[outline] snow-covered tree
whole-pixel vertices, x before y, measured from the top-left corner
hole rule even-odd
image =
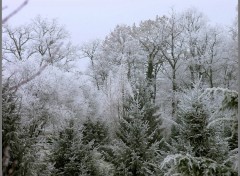
[[[84,121],[83,125],[82,134],[82,140],[84,144],[92,143],[92,147],[100,147],[109,144],[110,141],[108,128],[107,123],[100,119],[94,119],[88,118],[88,119]]]
[[[238,162],[237,108],[238,104],[237,81],[237,20],[230,28],[230,32],[227,27],[213,25],[207,21],[203,14],[193,7],[177,14],[173,9],[168,15],[142,21],[138,24],[128,25],[118,25],[102,40],[95,40],[84,44],[79,48],[71,44],[69,34],[56,20],[50,20],[37,17],[27,24],[18,26],[11,26],[3,21],[3,97],[3,159],[4,173],[23,176],[78,175],[187,175],[195,176],[212,175],[236,175]],[[77,59],[90,58],[89,67],[85,73],[79,72]],[[200,79],[202,84],[196,84]]]
[[[113,157],[112,162],[115,167],[115,175],[132,175],[137,176],[137,175],[141,176],[148,175],[157,175],[161,173],[158,167],[159,157],[160,159],[160,153],[158,147],[160,142],[158,141],[151,142],[154,135],[154,133],[149,135],[148,132],[149,128],[148,123],[143,121],[140,117],[129,117],[134,119],[129,120],[121,119],[119,128],[116,133],[117,137],[117,141],[115,143],[112,147],[113,153]]]
[[[227,160],[234,164],[232,164],[232,168],[236,171],[237,171],[238,164],[238,160],[236,159],[238,154],[238,121],[237,117],[238,111],[238,92],[236,91],[223,88],[209,88],[204,91],[203,96],[207,96],[212,98],[209,98],[213,100],[214,104],[218,104],[215,102],[218,101],[219,102],[217,107],[217,114],[222,114],[219,116],[220,115],[215,115],[216,113],[213,114],[208,125],[212,128],[218,128],[222,129],[222,134],[224,138],[228,143],[229,147],[229,157]],[[219,99],[220,98],[217,99],[217,97],[222,97]],[[208,99],[208,104],[210,104],[209,101]]]
[[[145,96],[149,94],[138,87],[135,97],[129,99],[125,102],[124,107],[124,115],[122,119],[120,119],[115,133],[116,139],[112,147],[113,155],[112,163],[115,165],[116,171],[115,175],[157,175],[161,174],[158,165],[162,156],[161,149],[161,141],[162,137],[161,130],[161,122],[158,116],[155,116],[154,111],[155,113],[154,107],[155,108],[150,96]]]
[[[63,176],[80,175],[84,176],[87,175],[102,175],[108,174],[106,175],[111,175],[112,166],[106,162],[102,159],[102,155],[95,149],[94,150],[93,141],[85,144],[83,141],[82,133],[80,129],[81,127],[75,123],[75,119],[70,119],[64,128],[58,132],[57,136],[53,136],[53,146],[51,151],[50,160],[53,164],[54,168],[52,172],[56,175],[65,175]]]
[[[203,101],[201,97],[203,91],[199,88],[198,84],[194,89],[187,92],[181,97],[181,101],[179,105],[179,109],[177,121],[177,125],[175,126],[173,136],[174,140],[173,145],[176,149],[173,149],[173,155],[170,155],[165,158],[162,164],[162,168],[166,168],[167,175],[174,174],[194,175],[198,176],[203,175],[219,175],[236,174],[231,168],[231,163],[225,162],[227,158],[229,153],[228,143],[222,138],[221,133],[218,128],[213,128],[208,126],[211,115],[206,105]]]
[[[22,151],[24,151],[24,146],[23,141],[21,138],[21,115],[19,112],[21,103],[15,92],[9,90],[10,87],[7,81],[3,84],[2,97],[2,108],[3,130],[2,134],[3,138],[3,143],[2,147],[3,155],[3,174],[17,174],[21,168],[22,160]]]
[[[49,65],[53,65],[64,70],[69,70],[72,65],[70,65],[70,62],[77,57],[77,50],[76,46],[73,46],[69,40],[70,38],[68,33],[63,26],[58,24],[57,20],[52,20],[44,19],[38,16],[33,19],[31,23],[14,27],[7,24],[3,26],[3,73],[5,77],[11,78],[12,82],[11,89],[17,90],[21,86],[31,81],[41,74]]]

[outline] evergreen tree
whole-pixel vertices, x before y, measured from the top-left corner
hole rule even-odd
[[[228,153],[228,146],[226,142],[221,137],[220,133],[217,129],[213,128],[208,128],[210,113],[208,109],[201,99],[201,95],[202,91],[197,86],[191,91],[185,94],[181,99],[179,106],[178,118],[177,120],[178,126],[174,129],[175,131],[173,138],[175,141],[171,143],[175,148],[174,154],[167,156],[164,160],[162,164],[162,168],[167,168],[166,171],[167,175],[176,174],[182,174],[188,176],[222,175],[236,175],[236,173],[231,170],[229,163],[224,163],[227,157]]]
[[[70,162],[70,158],[71,152],[70,150],[74,136],[76,135],[76,131],[74,131],[73,126],[74,125],[73,120],[71,120],[68,125],[63,130],[58,133],[58,136],[54,137],[54,143],[53,141],[54,146],[53,151],[51,155],[51,160],[54,164],[54,168],[56,169],[56,174],[63,175],[64,175],[64,168],[67,163]]]
[[[93,147],[100,147],[104,145],[107,145],[110,141],[109,137],[108,128],[106,124],[103,120],[99,119],[92,119],[88,118],[83,124],[83,128],[82,132],[83,136],[82,140],[84,144],[89,144],[87,143],[93,142],[92,148]]]
[[[148,87],[148,86],[147,82],[142,81],[142,83],[140,80],[140,83],[136,85],[133,98],[129,98],[129,100],[125,102],[125,107],[124,105],[125,113],[124,111],[125,117],[123,118],[127,119],[129,116],[136,117],[134,116],[139,116],[139,113],[141,113],[141,119],[146,122],[147,122],[149,127],[148,129],[148,133],[149,135],[154,133],[154,137],[152,138],[152,142],[161,140],[163,136],[162,135],[162,128],[161,130],[162,121],[161,117],[157,114],[159,108],[156,103],[152,97],[152,87]]]
[[[130,176],[161,175],[158,165],[160,163],[161,157],[160,145],[162,137],[160,137],[160,123],[159,118],[153,115],[154,112],[152,108],[154,106],[148,102],[149,100],[142,94],[137,94],[135,97],[125,104],[125,108],[124,115],[123,119],[119,119],[119,126],[116,132],[116,141],[114,146],[112,147],[113,151],[113,159],[112,161],[116,168],[115,175]]]
[[[54,139],[52,153],[50,159],[53,164],[54,162],[54,168],[53,175],[59,175],[70,176],[74,175],[91,176],[111,175],[111,165],[103,161],[101,154],[95,150],[93,146],[93,142],[88,142],[90,143],[85,144],[82,139],[82,133],[76,125],[73,118],[71,119],[63,130],[59,132],[58,136]]]
[[[211,126],[211,128],[218,129],[221,133],[221,138],[228,142],[229,148],[229,153],[228,158],[225,162],[232,166],[232,167],[237,173],[238,161],[238,131],[238,121],[237,117],[238,111],[237,106],[238,108],[238,92],[224,88],[218,87],[214,88],[209,88],[205,90],[204,91],[204,96],[209,97],[210,97],[210,102],[208,97],[206,103],[210,104],[210,107],[212,106],[211,103],[212,104],[217,107],[217,111],[215,112],[213,111],[214,113],[210,120],[209,126]]]
[[[232,120],[228,131],[230,131],[227,135],[227,140],[229,144],[230,152],[229,157],[227,160],[227,162],[231,163],[233,169],[237,172],[238,170],[239,165],[238,154],[238,120],[237,116],[238,112],[238,92],[237,92],[233,90],[223,89],[224,94],[224,98],[222,102],[222,105],[221,110],[224,112],[226,112],[226,110],[231,112],[231,117],[227,117]]]
[[[89,145],[91,142],[91,147],[102,154],[103,157],[105,162],[109,162],[111,161],[112,153],[110,146],[110,136],[108,127],[106,123],[108,123],[99,118],[97,119],[93,119],[87,118],[83,124],[82,135],[82,141],[84,145]]]
[[[116,143],[113,147],[114,157],[112,162],[115,166],[116,170],[115,171],[115,175],[120,176],[136,176],[157,175],[161,174],[158,168],[158,164],[160,157],[160,153],[158,149],[159,141],[152,143],[152,138],[154,135],[154,133],[150,135],[148,133],[149,125],[138,117],[135,117],[135,119],[132,119],[130,122],[124,119],[120,121],[120,126],[116,134],[117,135],[117,139]]]
[[[3,143],[2,147],[3,153],[3,173],[6,174],[11,174],[13,175],[18,173],[21,168],[20,167],[22,160],[23,155],[24,145],[21,138],[21,117],[19,111],[20,107],[20,103],[18,98],[15,93],[16,92],[10,91],[9,92],[9,87],[8,82],[4,84],[3,83],[2,96],[2,108],[3,130]]]
[[[230,144],[230,149],[233,150],[237,148],[238,148],[238,121],[237,117],[238,111],[238,93],[236,91],[232,91],[228,90],[229,91],[224,91],[224,98],[222,103],[222,107],[221,110],[227,110],[225,109],[232,110],[233,112],[233,121],[231,125],[231,133],[229,139],[228,137],[229,146]]]
[[[25,116],[20,112],[21,108],[21,103],[15,92],[9,91],[9,87],[8,82],[3,85],[3,137],[3,161],[4,159],[3,166],[4,174],[9,174],[23,176],[28,176],[39,175],[39,171],[44,172],[44,175],[49,175],[47,168],[49,163],[43,163],[42,156],[45,151],[43,145],[39,140],[40,131],[37,126],[41,125],[39,121],[35,121],[30,118],[32,123],[27,124],[21,121]],[[43,117],[43,114],[39,115],[39,116]]]

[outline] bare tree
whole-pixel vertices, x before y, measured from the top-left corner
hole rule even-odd
[[[172,9],[171,15],[167,21],[166,27],[165,29],[166,35],[165,33],[166,39],[165,37],[164,43],[161,48],[161,54],[163,55],[163,59],[167,62],[171,69],[170,68],[170,73],[167,75],[170,75],[170,79],[172,83],[172,116],[175,116],[177,105],[177,101],[175,95],[176,91],[178,90],[177,79],[177,71],[180,65],[179,64],[180,60],[183,58],[185,37],[184,39],[183,35],[184,27],[182,23],[182,17],[179,15],[173,10]]]
[[[167,19],[165,16],[161,17],[157,16],[155,20],[150,20],[144,21],[140,23],[139,27],[133,26],[133,30],[132,34],[135,38],[139,42],[141,50],[143,50],[145,55],[146,55],[146,79],[148,83],[149,86],[153,88],[151,95],[152,100],[155,102],[157,89],[156,83],[157,77],[157,75],[163,63],[163,56],[160,51],[166,36],[164,32]]]
[[[26,78],[22,75],[20,79],[16,80],[19,81],[9,89],[17,89],[21,86],[32,80],[37,76],[41,74],[44,69],[49,65],[54,65],[58,67],[68,69],[69,67],[69,62],[73,60],[77,57],[77,47],[73,46],[69,40],[69,36],[67,32],[64,27],[59,25],[56,20],[51,20],[43,19],[39,16],[32,20],[30,24],[17,27],[11,27],[8,25],[4,25],[3,36],[3,54],[4,52],[3,62],[4,66],[11,63],[28,62],[33,61],[39,65],[38,70],[34,73],[28,73]]]
[[[101,45],[101,41],[99,40],[94,40],[94,41],[87,43],[83,44],[80,48],[80,50],[82,54],[82,58],[89,58],[90,60],[91,67],[93,72],[93,76],[92,76],[96,84],[98,90],[100,90],[98,76],[96,72],[96,63],[97,59],[99,52],[98,54]]]
[[[184,32],[185,38],[185,46],[184,59],[186,59],[187,63],[186,62],[189,72],[190,70],[190,80],[191,88],[193,88],[195,83],[199,80],[201,76],[200,70],[201,55],[204,53],[200,50],[205,48],[204,46],[204,42],[202,41],[203,33],[206,29],[206,24],[207,26],[206,20],[202,13],[198,12],[197,9],[192,8],[187,10],[182,14],[183,16]]]

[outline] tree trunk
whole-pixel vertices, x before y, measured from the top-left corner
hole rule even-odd
[[[189,66],[191,78],[191,89],[195,88],[194,87],[195,80],[194,73],[194,69],[192,65]]]
[[[172,80],[173,78],[172,83],[172,116],[175,117],[176,110],[177,106],[175,94],[177,89],[176,78],[176,70],[174,66],[173,71]]]

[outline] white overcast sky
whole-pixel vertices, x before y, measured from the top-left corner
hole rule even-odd
[[[142,20],[153,19],[158,15],[160,16],[168,13],[172,7],[178,12],[191,7],[194,7],[205,14],[212,23],[227,25],[231,25],[237,13],[236,9],[237,7],[237,0],[29,0],[28,5],[23,8],[20,12],[8,22],[13,25],[23,24],[38,15],[50,18],[58,18],[60,24],[64,25],[71,35],[73,41],[76,45],[86,41],[98,38],[103,38],[112,31],[117,24],[127,24],[131,25],[135,22],[137,23]],[[8,8],[3,11],[3,17],[5,16],[23,2],[23,0],[2,0],[3,7],[7,6]]]

